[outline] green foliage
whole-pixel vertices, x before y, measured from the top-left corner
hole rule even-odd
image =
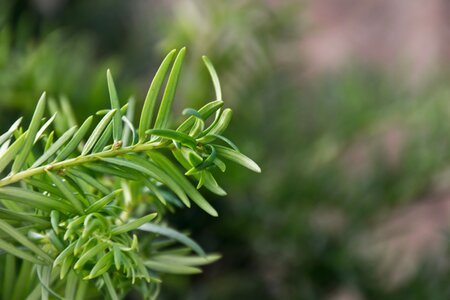
[[[28,128],[18,119],[0,138],[0,264],[1,291],[3,299],[48,299],[52,297],[70,299],[85,299],[97,296],[96,290],[112,299],[119,299],[132,289],[138,290],[147,299],[153,299],[158,293],[162,275],[166,273],[183,274],[194,274],[202,271],[197,267],[220,259],[216,254],[207,255],[197,243],[184,234],[166,226],[164,215],[182,206],[190,207],[191,200],[211,216],[218,216],[217,212],[198,190],[202,186],[219,195],[226,194],[212,175],[215,170],[225,171],[225,161],[232,161],[259,173],[259,166],[235,148],[217,144],[228,140],[221,135],[229,123],[231,110],[221,110],[222,104],[220,86],[212,64],[205,58],[205,63],[211,75],[218,99],[195,111],[175,130],[169,128],[169,117],[185,52],[184,48],[178,52],[168,78],[157,116],[153,118],[159,93],[176,51],[171,51],[163,62],[151,85],[136,130],[133,125],[134,107],[132,99],[122,107],[111,73],[108,69],[107,78],[112,108],[97,113],[101,118],[90,116],[79,126],[70,115],[70,108],[64,100],[58,104],[48,101],[44,92],[40,98]],[[52,115],[49,119],[45,118],[47,107]],[[11,278],[15,278],[15,286],[21,288],[12,288]],[[190,179],[199,183],[196,189]],[[211,126],[205,129],[205,122],[210,122]]]

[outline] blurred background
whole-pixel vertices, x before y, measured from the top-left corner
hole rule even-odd
[[[122,100],[134,96],[141,104],[153,74],[167,50],[187,46],[188,54],[176,100],[174,123],[184,107],[198,107],[213,97],[213,89],[207,72],[201,62],[201,55],[207,54],[216,66],[223,88],[226,105],[234,109],[235,117],[227,133],[241,148],[261,165],[263,173],[257,176],[238,167],[229,169],[222,182],[229,195],[225,197],[208,196],[219,211],[220,218],[211,218],[198,209],[181,210],[169,217],[176,228],[190,228],[194,238],[207,250],[221,252],[224,258],[209,267],[199,276],[166,278],[160,299],[313,299],[336,300],[394,299],[450,299],[450,250],[449,246],[450,196],[450,2],[446,0],[309,0],[232,0],[224,1],[190,0],[151,1],[139,0],[77,0],[0,0],[0,130],[5,131],[10,123],[20,115],[29,115],[43,90],[54,98],[67,97],[73,105],[78,121],[108,104],[105,70],[111,67]]]

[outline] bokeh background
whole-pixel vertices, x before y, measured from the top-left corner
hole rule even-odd
[[[133,95],[141,104],[149,83],[161,59],[169,49],[187,46],[188,54],[176,99],[174,123],[184,107],[197,107],[214,96],[208,73],[201,63],[201,55],[206,54],[212,59],[220,76],[226,105],[234,109],[234,120],[227,134],[262,166],[263,174],[256,175],[238,168],[229,168],[228,176],[221,179],[228,192],[225,198],[209,197],[220,213],[220,219],[211,218],[197,209],[182,210],[169,217],[176,228],[188,228],[207,251],[220,251],[224,258],[209,267],[199,276],[166,278],[160,299],[317,299],[334,300],[397,299],[450,299],[450,256],[448,234],[450,214],[450,2],[446,0],[284,0],[229,0],[225,1],[191,0],[152,1],[138,0],[0,0],[0,129],[4,130],[19,115],[29,115],[43,90],[54,98],[68,97],[79,120],[108,104],[105,70],[109,67],[115,75],[120,97],[125,99]]]

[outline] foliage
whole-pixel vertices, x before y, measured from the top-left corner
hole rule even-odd
[[[106,74],[112,108],[97,112],[96,116],[89,116],[79,127],[69,106],[64,102],[47,101],[45,92],[40,98],[28,127],[21,126],[22,118],[18,119],[0,138],[0,172],[4,175],[0,181],[0,234],[2,293],[3,299],[47,299],[51,297],[74,299],[84,299],[97,296],[96,290],[113,299],[118,299],[132,289],[137,290],[146,298],[154,298],[158,293],[162,273],[193,274],[200,272],[199,266],[215,261],[220,257],[215,254],[206,255],[200,246],[186,235],[167,227],[164,215],[184,206],[190,207],[192,201],[211,216],[218,216],[217,212],[197,190],[203,187],[218,195],[226,194],[216,181],[212,172],[217,169],[225,173],[227,161],[231,161],[260,173],[259,168],[251,159],[240,153],[234,144],[222,135],[230,122],[231,110],[224,109],[218,77],[210,61],[204,56],[204,61],[210,73],[217,99],[196,110],[191,108],[184,110],[186,120],[175,130],[170,128],[170,113],[185,54],[184,48],[177,53],[174,49],[164,59],[151,84],[136,129],[134,125],[134,99],[121,106],[111,72]],[[159,108],[157,102],[166,77],[168,77]],[[190,183],[189,176],[198,183],[197,188]],[[45,117],[47,107],[53,115],[49,118]]]
[[[1,128],[5,128],[12,123],[15,115],[31,116],[33,106],[32,100],[45,90],[53,97],[67,102],[64,98],[70,99],[74,106],[74,113],[78,116],[86,117],[87,111],[95,111],[102,107],[101,101],[106,90],[104,83],[104,70],[108,65],[120,71],[120,65],[117,59],[105,58],[101,59],[95,58],[95,51],[90,39],[85,36],[74,36],[69,39],[65,38],[66,32],[57,30],[36,41],[29,41],[25,38],[15,37],[13,30],[4,26],[0,31],[0,87],[2,91],[0,98],[0,108],[4,115],[0,123]],[[124,80],[120,80],[123,85],[124,92],[129,93],[131,89],[130,84]]]

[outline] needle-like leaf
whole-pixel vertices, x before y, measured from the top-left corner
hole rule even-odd
[[[164,183],[176,193],[180,198],[186,206],[190,206],[189,200],[186,195],[183,189],[175,179],[170,176],[163,170],[151,163],[139,157],[135,156],[128,156],[128,159],[133,160],[133,161],[126,160],[114,158],[106,158],[102,160],[121,166],[127,167],[152,177]]]
[[[171,228],[166,227],[151,223],[148,223],[143,225],[138,228],[140,230],[162,235],[171,238],[180,242],[190,248],[200,256],[205,256],[204,250],[193,240],[187,236]]]
[[[153,260],[148,260],[144,262],[145,266],[153,270],[166,273],[177,274],[198,274],[202,272],[201,269],[195,267],[187,266],[179,264],[174,264],[166,262],[161,262]]]
[[[0,249],[5,251],[6,252],[15,256],[31,262],[38,265],[43,264],[45,262],[38,259],[34,256],[16,247],[12,244],[6,242],[1,239],[0,240]]]
[[[222,100],[222,93],[219,79],[216,71],[212,63],[208,57],[207,56],[203,56],[202,58],[204,63],[208,70],[213,84],[217,100]]]
[[[154,127],[156,129],[166,128],[169,120],[169,115],[172,104],[175,94],[176,89],[184,58],[186,49],[182,48],[179,52],[176,58],[167,82],[166,88],[163,96]]]
[[[184,133],[173,130],[167,129],[152,129],[146,131],[147,134],[154,135],[164,138],[169,139],[171,139],[181,143],[193,149],[195,148],[197,143],[195,139],[188,135]]]
[[[217,111],[222,107],[224,103],[220,100],[216,100],[208,103],[198,110],[198,112],[203,120],[205,120],[210,117],[213,113]],[[183,122],[177,129],[177,131],[184,132],[188,132],[194,124],[197,118],[196,116],[191,116]]]
[[[73,151],[77,148],[89,129],[92,122],[93,117],[91,116],[90,115],[80,127],[71,140],[62,150],[57,156],[55,159],[55,162],[63,160],[73,153]]]
[[[46,98],[46,93],[44,92],[39,100],[33,115],[30,125],[26,134],[25,140],[21,151],[16,158],[13,164],[12,169],[12,173],[16,173],[23,167],[33,145],[34,140],[37,132],[39,128],[39,124],[43,116],[45,110]]]
[[[227,148],[219,145],[214,145],[217,151],[218,155],[223,157],[224,158],[234,162],[243,166],[255,172],[260,173],[261,171],[260,167],[252,160],[248,157],[243,154],[232,149]]]
[[[67,182],[62,180],[59,176],[47,170],[47,174],[55,186],[62,192],[66,199],[70,201],[70,202],[77,211],[78,213],[83,214],[84,211],[82,202],[76,197],[70,189]]]
[[[138,132],[139,138],[141,142],[145,139],[145,131],[150,128],[150,125],[152,121],[154,108],[155,108],[157,99],[170,65],[176,52],[175,48],[174,50],[170,51],[161,64],[155,75],[154,79],[153,79],[149,89],[143,106],[141,115],[140,120]]]
[[[74,208],[65,202],[54,199],[48,196],[45,196],[40,193],[35,192],[16,187],[4,187],[0,189],[0,199],[4,200],[13,201],[19,202],[32,207],[44,210],[49,212],[52,210],[59,210],[65,212],[74,212]]]
[[[8,131],[1,135],[0,138],[0,145],[1,145],[10,138],[17,129],[19,126],[23,118],[22,117],[20,118],[14,122],[8,130]]]
[[[6,151],[0,158],[0,172],[2,172],[5,168],[13,159],[20,150],[21,150],[24,143],[25,142],[26,134],[22,134]]]
[[[118,112],[114,115],[112,125],[113,123],[113,135],[114,143],[116,143],[121,139],[122,133],[122,125],[119,100],[113,78],[109,69],[107,71],[107,77],[108,87],[110,98],[111,104],[111,108],[117,110]]]
[[[21,244],[26,248],[34,253],[38,256],[45,260],[48,263],[52,262],[52,258],[40,248],[33,243],[21,233],[12,226],[0,219],[0,230],[6,233]]]
[[[205,211],[212,216],[217,217],[218,215],[217,211],[211,206],[201,194],[197,191],[183,174],[165,157],[154,151],[147,154],[167,172],[169,172],[170,176],[177,179],[177,181],[192,200],[201,208]]]
[[[36,143],[41,137],[45,131],[52,123],[56,117],[57,115],[57,113],[55,113],[50,119],[46,121],[46,122],[39,130],[36,135],[35,140],[34,138],[34,143]]]
[[[97,125],[93,131],[91,135],[87,141],[82,151],[81,155],[85,155],[91,151],[97,141],[100,137],[102,133],[108,125],[114,115],[117,111],[118,110],[113,109],[108,112],[101,120]]]
[[[116,235],[131,231],[136,229],[144,224],[148,223],[149,222],[154,219],[157,215],[157,213],[153,213],[132,221],[128,223],[120,225],[115,227],[111,230],[111,234]]]
[[[40,157],[33,163],[31,167],[33,168],[39,166],[43,163],[45,162],[52,156],[70,139],[77,129],[76,127],[72,127],[67,131],[57,140],[48,148],[48,150],[43,153],[41,157]]]

